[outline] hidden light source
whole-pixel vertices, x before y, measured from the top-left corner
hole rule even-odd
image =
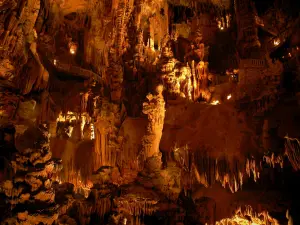
[[[76,52],[77,51],[73,48],[70,48],[70,53],[74,55]]]
[[[273,40],[274,46],[278,46],[280,43],[280,39],[275,39],[274,42]]]
[[[73,42],[70,42],[69,45],[69,50],[72,55],[75,55],[77,51],[77,44]]]
[[[213,100],[215,101],[211,102],[212,105],[216,105],[220,103],[219,100]]]

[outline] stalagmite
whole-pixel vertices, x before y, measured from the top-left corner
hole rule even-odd
[[[24,138],[27,140],[33,140],[32,134],[38,134],[39,139],[35,142],[36,144],[34,149],[30,148],[25,149],[16,155],[16,160],[11,162],[17,176],[11,181],[7,181],[3,186],[5,193],[13,208],[17,209],[16,213],[10,218],[8,218],[6,222],[10,224],[18,224],[21,216],[23,223],[34,224],[39,224],[39,223],[52,225],[58,217],[58,205],[55,204],[54,198],[55,194],[51,184],[51,180],[49,180],[50,175],[57,172],[57,168],[51,158],[51,153],[49,149],[49,135],[46,127],[41,125],[39,128],[28,128],[23,134],[18,137],[18,141]],[[17,179],[23,175],[25,174],[25,179]]]
[[[156,158],[160,156],[159,149],[159,145],[162,135],[162,131],[164,122],[165,114],[165,103],[164,99],[162,95],[163,87],[162,85],[157,85],[156,90],[157,94],[153,96],[154,95],[150,94],[147,96],[148,102],[143,103],[143,113],[147,115],[148,116],[148,120],[147,133],[143,138],[143,145],[142,154],[144,155],[144,159]]]

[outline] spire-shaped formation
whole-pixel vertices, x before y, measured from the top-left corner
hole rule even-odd
[[[164,125],[165,111],[165,103],[164,99],[162,95],[163,87],[162,85],[157,85],[156,90],[157,94],[153,96],[152,94],[148,94],[147,98],[148,102],[143,102],[143,113],[147,115],[148,119],[148,123],[147,130],[142,142],[143,147],[142,152],[144,156],[144,160],[155,159],[159,158],[160,163],[160,155],[159,146],[162,135],[163,125]]]

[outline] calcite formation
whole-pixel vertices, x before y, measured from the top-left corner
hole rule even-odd
[[[271,7],[265,1],[251,0],[84,0],[1,0],[0,5],[0,129],[0,211],[5,208],[4,224],[236,224],[277,224],[298,223],[294,216],[299,206],[291,200],[298,195],[298,185],[291,181],[298,180],[299,160],[299,27],[299,10],[290,0],[277,2]]]
[[[48,131],[43,125],[39,128],[28,128],[24,133],[17,138],[27,142],[27,147],[24,143],[24,149],[20,149],[20,153],[17,154],[15,160],[11,162],[15,173],[13,180],[4,182],[2,188],[13,211],[13,217],[9,218],[5,221],[8,224],[52,224],[58,219],[58,206],[55,202],[55,194],[52,185],[52,174],[57,173],[58,169],[55,162],[51,158],[51,153],[49,148]],[[34,133],[38,135],[38,140],[33,143],[28,143],[30,134]],[[27,148],[28,145],[34,145],[30,148]]]
[[[299,157],[300,143],[298,139],[296,138],[291,138],[287,136],[285,138],[285,153],[288,157],[293,167],[296,171],[299,170]]]
[[[164,85],[168,96],[166,97],[170,98],[183,97],[191,100],[192,94],[191,70],[189,66],[179,62],[176,58],[175,60],[171,47],[171,44],[168,36],[165,36],[162,45],[162,53],[161,57],[158,62],[159,68],[158,67],[159,72],[158,75]]]
[[[162,94],[163,90],[163,86],[159,84],[156,88],[157,95],[148,94],[147,98],[148,102],[143,103],[143,113],[147,115],[148,121],[147,131],[143,139],[143,148],[141,153],[146,160],[159,157],[160,154],[159,149],[159,144],[162,136],[162,132],[164,123],[165,113],[165,102]]]
[[[151,192],[139,186],[134,187],[123,190],[124,194],[114,200],[115,209],[117,214],[113,216],[114,224],[117,224],[125,220],[135,224],[142,224],[142,216],[149,216],[156,212],[158,208],[158,202],[159,200],[157,195],[153,192]]]
[[[100,156],[96,165],[97,168],[94,168],[96,171],[101,165],[106,166],[113,166],[117,165],[118,157],[120,154],[120,146],[122,142],[122,137],[118,135],[118,128],[120,125],[122,120],[120,110],[118,104],[110,103],[104,99],[100,110],[98,113],[96,122],[94,123],[95,135],[95,149],[98,155]]]

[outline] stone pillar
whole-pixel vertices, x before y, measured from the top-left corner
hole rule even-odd
[[[143,113],[147,115],[148,119],[148,123],[147,130],[142,142],[144,158],[147,162],[150,159],[158,159],[157,162],[161,165],[161,155],[159,150],[159,146],[162,135],[163,125],[164,125],[165,111],[165,103],[164,99],[162,95],[163,87],[162,85],[158,85],[156,89],[157,95],[148,94],[147,96],[148,102],[143,102]]]

